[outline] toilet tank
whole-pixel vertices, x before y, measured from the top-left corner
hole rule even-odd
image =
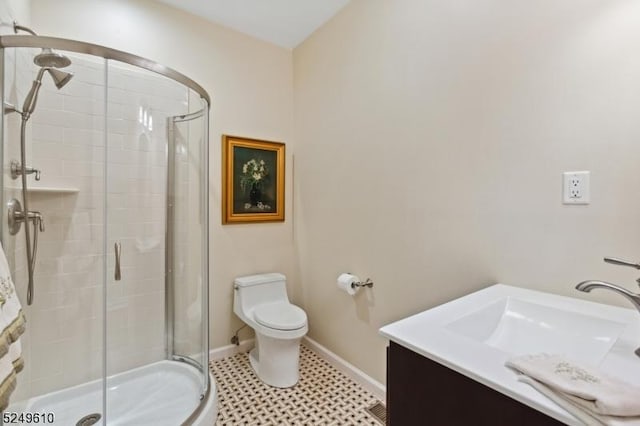
[[[238,313],[239,309],[243,312],[247,312],[251,309],[260,304],[277,302],[288,302],[286,283],[286,277],[280,273],[269,273],[239,277],[234,280],[234,311]]]

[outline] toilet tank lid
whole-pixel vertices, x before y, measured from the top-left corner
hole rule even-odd
[[[245,287],[273,282],[281,281],[285,281],[286,279],[285,275],[278,273],[267,273],[265,274],[261,274],[239,277],[234,280],[234,284],[240,287]]]

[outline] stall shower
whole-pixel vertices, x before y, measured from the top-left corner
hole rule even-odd
[[[40,36],[30,29],[16,24],[16,35],[0,36],[0,55],[3,104],[1,157],[4,171],[0,179],[4,209],[0,221],[2,241],[28,323],[22,342],[25,369],[20,373],[9,411],[52,412],[58,425],[123,424],[150,425],[211,424],[215,415],[215,387],[208,371],[208,123],[210,100],[206,91],[190,78],[155,62],[120,51],[83,42]]]

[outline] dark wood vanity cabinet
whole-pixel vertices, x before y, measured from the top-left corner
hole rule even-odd
[[[509,397],[402,346],[391,341],[387,351],[387,426],[533,426],[562,425],[562,423]]]

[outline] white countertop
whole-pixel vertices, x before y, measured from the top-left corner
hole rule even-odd
[[[617,307],[500,284],[492,286],[442,305],[382,327],[379,332],[390,340],[454,370],[566,424],[578,426],[583,425],[575,417],[526,384],[517,381],[516,373],[504,366],[505,361],[513,354],[451,330],[451,323],[507,297],[572,313],[578,318],[584,315],[597,319],[619,323],[621,333],[611,348],[596,363],[602,371],[636,385],[640,385],[640,359],[633,352],[640,344],[640,315],[636,310]]]

